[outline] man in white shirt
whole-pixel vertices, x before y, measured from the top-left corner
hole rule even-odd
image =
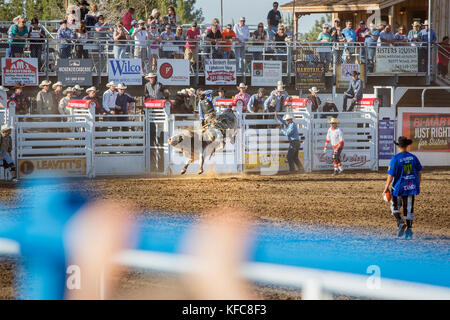
[[[106,85],[109,89],[104,92],[102,101],[103,109],[109,114],[115,114],[116,102],[116,100],[118,93],[116,90],[117,84],[113,81],[111,82],[110,82]]]
[[[332,118],[327,122],[330,123],[330,127],[328,130],[325,143],[324,149],[324,153],[326,153],[327,147],[330,142],[333,149],[333,156],[332,156],[334,167],[334,171],[333,175],[339,174],[343,172],[341,160],[340,161],[340,156],[344,146],[344,142],[343,133],[341,129],[336,126],[340,123],[336,118]]]
[[[145,22],[143,20],[139,20],[138,25],[134,30],[131,36],[135,41],[134,58],[138,59],[142,59],[142,62],[144,66],[144,62],[147,60],[147,48],[148,32],[145,26]]]
[[[236,35],[237,42],[235,49],[235,53],[237,61],[237,72],[242,72],[243,70],[245,55],[245,42],[249,40],[250,36],[250,34],[249,29],[247,25],[245,25],[245,17],[241,17],[240,22],[234,26],[234,31]]]

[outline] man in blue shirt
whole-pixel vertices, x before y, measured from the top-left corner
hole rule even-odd
[[[264,103],[266,99],[264,95],[265,91],[264,92],[264,88],[259,88],[258,93],[252,95],[248,103],[247,108],[248,112],[253,113],[265,112],[264,111]]]
[[[361,79],[359,79],[359,75],[360,73],[356,71],[352,71],[352,79],[350,82],[348,90],[344,93],[343,106],[342,111],[344,112],[348,111],[349,112],[353,111],[353,109],[358,102],[362,99],[363,95],[363,84]],[[348,99],[352,99],[349,107],[347,111],[347,103]]]
[[[412,238],[412,224],[414,217],[414,196],[420,194],[421,173],[422,167],[420,162],[416,156],[406,151],[408,146],[412,144],[412,140],[400,135],[398,142],[394,141],[398,148],[399,153],[392,158],[387,172],[388,174],[383,194],[388,193],[390,184],[392,183],[391,200],[391,211],[397,221],[398,231],[399,238],[405,233],[405,239]],[[403,204],[403,215],[406,221],[406,226],[400,215],[400,209]]]
[[[273,5],[273,9],[269,11],[267,18],[268,31],[269,35],[269,40],[272,41],[278,29],[278,26],[282,19],[281,14],[281,13],[278,9],[279,3],[274,1]]]
[[[60,29],[58,30],[57,37],[60,42],[60,58],[62,59],[66,59],[71,57],[71,53],[72,47],[71,43],[75,40],[75,35],[74,31],[67,26],[67,20],[63,20],[60,24]]]
[[[342,30],[342,33],[345,38],[345,47],[344,51],[343,58],[344,63],[353,63],[354,59],[355,44],[357,36],[355,30],[352,29],[352,21],[347,21],[346,24],[346,28]]]
[[[431,29],[429,25],[428,20],[425,20],[423,26],[425,27],[419,33],[419,38],[420,38],[422,42],[420,47],[419,48],[419,72],[425,72],[427,71],[428,59],[428,35],[430,35],[430,45],[436,42],[437,38],[435,32]]]
[[[298,168],[298,170],[303,170],[302,165],[298,157],[298,153],[300,148],[300,140],[297,126],[294,121],[294,117],[290,114],[286,114],[281,120],[279,117],[276,111],[275,113],[275,117],[280,124],[286,128],[281,128],[281,132],[288,137],[289,143],[289,147],[288,151],[287,158],[289,165],[289,173],[295,173],[295,164]]]
[[[370,29],[365,32],[365,37],[364,44],[367,51],[367,63],[369,71],[373,72],[375,53],[376,55],[376,50],[377,42],[381,32],[380,30],[376,28],[375,24],[371,23],[369,28]]]
[[[117,94],[115,102],[116,106],[115,111],[116,109],[116,114],[120,115],[124,115],[128,114],[129,107],[131,103],[135,103],[137,101],[133,98],[127,93],[124,91],[128,88],[122,83],[120,83],[117,88],[118,90],[118,94]],[[128,117],[123,116],[121,117],[116,117],[115,121],[129,121]],[[122,127],[122,131],[129,131],[129,127]],[[118,128],[112,128],[115,132]]]

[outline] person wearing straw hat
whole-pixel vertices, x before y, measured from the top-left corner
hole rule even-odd
[[[53,97],[54,105],[54,110],[58,110],[58,105],[60,100],[64,97],[63,90],[63,85],[61,81],[55,82],[52,86],[53,91],[51,92]]]
[[[284,108],[284,103],[285,99],[284,95],[285,89],[283,85],[278,84],[276,92],[276,94],[271,96],[265,100],[264,104],[264,108],[265,112],[274,112],[275,114],[278,112],[283,112]],[[277,116],[276,117],[279,121],[281,118],[281,116]]]
[[[117,88],[118,90],[118,94],[116,100],[116,114],[121,115],[127,115],[129,110],[130,106],[136,102],[137,101],[133,98],[127,93],[124,91],[128,88],[122,83],[120,83]],[[116,121],[128,121],[128,117],[118,117],[117,116]],[[128,128],[122,127],[122,131],[128,131]]]
[[[38,92],[36,99],[37,105],[37,110],[38,114],[56,114],[56,110],[54,110],[54,104],[53,97],[50,91],[50,89],[51,81],[45,80],[43,80],[39,86],[42,90]]]
[[[361,79],[359,79],[359,74],[361,74],[357,71],[353,71],[352,74],[352,80],[350,81],[348,90],[344,93],[343,104],[342,110],[344,112],[348,111],[349,112],[353,111],[354,106],[362,99],[363,95],[363,84]],[[347,105],[348,99],[352,99],[349,107],[347,111]]]
[[[167,99],[170,93],[169,90],[164,87],[161,83],[157,81],[157,77],[156,73],[150,72],[144,76],[145,80],[149,80],[145,86],[145,95],[146,99],[151,99],[156,100]]]
[[[17,83],[13,88],[15,92],[10,96],[10,100],[14,100],[16,103],[15,115],[25,115],[30,113],[30,105],[29,98],[23,93],[23,89],[24,85],[21,83]]]
[[[116,90],[117,84],[113,81],[110,82],[105,86],[109,89],[105,91],[103,95],[102,104],[103,108],[107,113],[108,114],[115,114],[116,102],[116,100],[118,93]]]
[[[425,20],[423,24],[423,28],[420,32],[420,37],[422,42],[419,49],[419,72],[425,72],[427,71],[428,59],[428,37],[430,37],[430,46],[438,41],[437,40],[437,39],[435,31],[431,29],[431,26],[429,26],[428,20]]]
[[[8,107],[7,106],[7,102],[8,98],[7,97],[7,93],[9,90],[9,89],[3,86],[0,86],[0,106],[4,108]]]
[[[286,114],[281,120],[277,113],[275,111],[275,117],[277,120],[284,128],[281,128],[281,132],[288,137],[289,143],[289,147],[288,151],[287,158],[289,165],[289,173],[296,173],[295,166],[297,166],[298,170],[303,170],[302,165],[298,157],[298,153],[300,149],[300,141],[299,134],[297,126],[294,121],[294,117],[290,114]]]
[[[342,130],[336,126],[340,123],[336,118],[332,118],[327,122],[330,124],[330,128],[328,130],[323,151],[326,154],[328,144],[332,143],[331,144],[333,151],[333,155],[332,157],[333,161],[334,169],[333,176],[342,173],[343,171],[342,165],[340,157],[344,146],[344,138]]]
[[[96,105],[95,110],[95,114],[105,115],[107,114],[105,110],[103,108],[101,104],[98,99],[97,94],[98,91],[94,85],[86,90],[87,95],[83,97],[83,100],[89,100],[95,102]]]
[[[405,136],[401,136],[393,143],[397,146],[399,153],[392,157],[388,168],[386,181],[383,194],[389,193],[389,188],[392,182],[390,206],[392,215],[396,218],[398,230],[398,237],[402,237],[405,232],[405,239],[411,239],[413,235],[412,228],[414,217],[414,204],[415,196],[420,193],[420,185],[422,177],[422,167],[418,158],[414,154],[407,152],[408,146],[414,142]],[[407,224],[401,219],[400,209],[403,205],[403,216]]]
[[[246,112],[246,108],[250,99],[250,96],[246,91],[248,87],[243,83],[240,83],[238,87],[237,88],[239,91],[239,93],[235,95],[234,99],[235,103],[237,100],[242,100],[244,103],[242,107],[242,112]]]
[[[5,124],[1,126],[1,132],[0,151],[0,155],[3,160],[3,165],[5,168],[10,168],[12,176],[13,181],[15,181],[16,174],[16,170],[15,166],[14,161],[11,155],[12,149],[12,139],[10,135],[11,133],[11,127],[7,124]]]
[[[61,115],[66,115],[70,114],[69,110],[67,108],[68,105],[73,96],[74,90],[72,87],[67,87],[63,92],[63,93],[65,96],[59,102],[58,106],[58,110]]]
[[[310,111],[315,112],[320,111],[319,108],[322,102],[321,101],[317,94],[318,94],[319,90],[318,91],[317,87],[313,87],[310,89],[308,89],[311,94],[307,97],[311,102],[312,107]]]

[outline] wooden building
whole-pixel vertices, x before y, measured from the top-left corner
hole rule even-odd
[[[410,30],[413,22],[417,21],[421,23],[428,19],[428,0],[295,0],[280,6],[281,11],[285,13],[295,13],[295,28],[294,32],[297,33],[298,19],[304,15],[323,13],[331,13],[333,20],[337,17],[342,21],[352,20],[355,27],[362,20],[368,23],[377,23],[384,21],[392,25],[395,32],[400,25],[406,26],[406,30]],[[431,19],[432,27],[435,31],[439,41],[445,36],[450,34],[450,0],[431,0]]]

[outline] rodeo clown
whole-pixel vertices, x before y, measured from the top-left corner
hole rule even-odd
[[[333,117],[327,122],[330,123],[330,127],[328,130],[323,151],[326,154],[328,144],[331,142],[331,145],[333,149],[333,154],[332,159],[333,157],[334,170],[333,175],[339,174],[343,172],[342,165],[340,158],[340,156],[344,146],[344,142],[343,133],[341,129],[336,126],[340,123],[337,119]]]
[[[387,178],[383,194],[389,193],[389,187],[392,182],[392,187],[390,205],[392,214],[396,218],[398,230],[398,237],[402,237],[405,232],[405,239],[412,238],[412,227],[414,216],[414,197],[420,193],[421,174],[422,168],[421,164],[417,157],[407,151],[408,146],[412,144],[412,140],[400,135],[398,142],[394,141],[397,146],[399,153],[392,158],[389,165]],[[400,210],[403,204],[403,215],[406,223],[401,219]]]

